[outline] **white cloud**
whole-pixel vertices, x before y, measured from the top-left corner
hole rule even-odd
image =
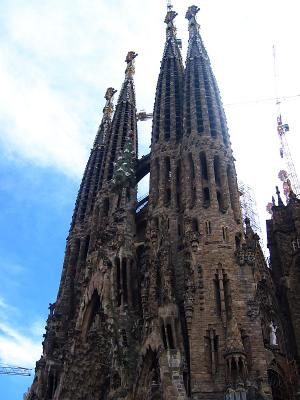
[[[45,322],[41,318],[37,319],[27,326],[25,322],[22,327],[12,326],[16,316],[20,314],[20,310],[13,306],[7,303],[3,297],[0,297],[0,364],[5,364],[13,366],[18,366],[30,368],[34,368],[36,362],[39,358],[42,352],[42,334],[44,331]]]
[[[9,325],[0,322],[0,361],[5,364],[30,368],[34,368],[36,360],[38,360],[41,354],[42,350],[41,342],[41,338],[35,338],[21,334],[19,331],[13,328]]]

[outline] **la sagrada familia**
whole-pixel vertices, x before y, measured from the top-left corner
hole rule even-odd
[[[267,223],[268,247],[270,251],[270,266],[266,263],[257,235],[253,230],[249,219],[242,221],[235,167],[225,116],[217,84],[200,34],[196,16],[199,7],[191,6],[187,12],[189,39],[186,63],[184,67],[174,22],[177,13],[169,7],[166,18],[166,40],[156,89],[150,154],[139,159],[137,152],[137,118],[134,80],[136,52],[127,54],[125,77],[116,106],[113,105],[114,88],[107,89],[103,117],[82,180],[68,237],[60,285],[56,302],[50,306],[43,346],[43,355],[37,363],[34,380],[26,400],[173,400],[177,399],[212,400],[280,400],[299,399],[300,323],[300,202],[291,189],[287,205],[282,200],[277,190],[278,201],[273,199],[272,217]],[[149,196],[137,202],[137,183],[150,172]]]

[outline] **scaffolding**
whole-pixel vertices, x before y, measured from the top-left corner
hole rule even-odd
[[[255,198],[253,189],[245,183],[239,180],[238,184],[240,193],[240,199],[243,222],[247,216],[250,220],[252,229],[258,234],[261,240],[262,249],[263,247],[262,232],[259,218],[257,208],[257,204]]]

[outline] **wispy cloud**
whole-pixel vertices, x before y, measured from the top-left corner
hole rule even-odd
[[[32,368],[35,366],[35,362],[39,359],[42,351],[41,341],[41,334],[44,330],[44,324],[41,319],[39,319],[30,324],[26,330],[26,326],[19,327],[15,327],[7,321],[13,321],[15,315],[19,313],[19,310],[5,302],[4,298],[0,298],[0,363],[25,367]]]
[[[0,322],[0,361],[5,364],[33,368],[35,364],[36,360],[38,360],[41,354],[42,349],[41,346],[41,339],[33,336],[28,336],[21,334],[18,330],[13,328],[9,325]]]

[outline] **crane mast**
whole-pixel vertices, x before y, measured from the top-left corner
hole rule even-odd
[[[0,375],[16,375],[27,376],[31,376],[31,369],[22,367],[15,366],[5,365],[0,364]]]
[[[280,154],[281,158],[285,160],[287,171],[280,171],[278,177],[283,183],[284,192],[287,198],[291,189],[298,197],[300,194],[300,187],[299,182],[293,160],[289,147],[288,142],[286,136],[286,132],[289,132],[289,125],[282,122],[281,109],[280,105],[281,103],[280,99],[278,95],[278,78],[276,60],[276,53],[275,46],[273,46],[274,73],[275,91],[276,102],[277,108],[277,131],[279,138],[281,147],[280,148]]]

